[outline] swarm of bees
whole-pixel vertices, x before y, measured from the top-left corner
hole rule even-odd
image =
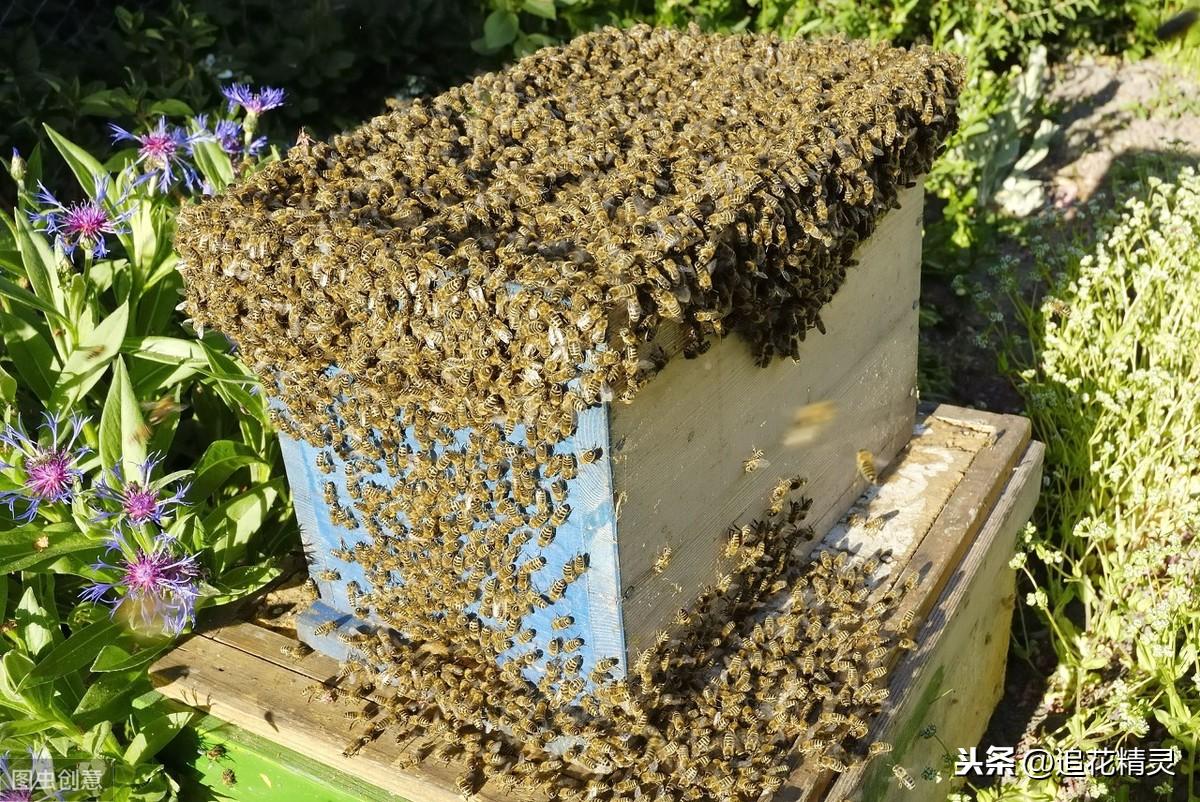
[[[554,540],[570,518],[572,482],[605,466],[604,444],[576,443],[577,414],[603,400],[628,400],[668,359],[656,335],[676,329],[685,358],[702,354],[712,338],[735,332],[750,341],[759,362],[792,355],[840,284],[855,246],[895,202],[898,188],[926,171],[953,125],[962,68],[953,56],[838,40],[785,42],[767,36],[720,36],[639,26],[597,31],[427,100],[416,100],[327,143],[299,142],[284,160],[250,175],[223,195],[180,213],[177,237],[193,325],[224,331],[272,390],[272,420],[280,430],[319,449],[318,471],[340,480],[321,487],[330,518],[350,535],[323,565],[323,581],[341,581],[336,564],[356,563],[363,571],[345,599],[356,617],[386,624],[377,632],[337,631],[351,653],[336,680],[309,689],[316,704],[353,700],[351,756],[384,735],[415,740],[409,758],[459,764],[458,789],[468,797],[486,784],[543,791],[554,799],[757,799],[782,787],[798,749],[816,765],[841,771],[875,754],[865,742],[868,719],[887,698],[881,672],[904,637],[881,626],[898,600],[873,598],[866,582],[875,568],[827,555],[809,565],[796,564],[792,546],[813,535],[802,523],[806,502],[788,498],[803,482],[782,479],[763,520],[735,527],[715,578],[620,678],[618,657],[591,654],[572,612],[589,561]],[[756,448],[745,471],[769,465]],[[323,636],[340,629],[332,620],[315,628]]]

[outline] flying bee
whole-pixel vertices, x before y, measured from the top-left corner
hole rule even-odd
[[[172,415],[177,414],[185,410],[188,406],[178,403],[172,395],[165,395],[155,401],[141,402],[141,408],[146,414],[146,422],[152,426],[158,425]]]
[[[743,468],[746,473],[752,473],[765,466],[770,465],[769,461],[765,460],[763,450],[757,448],[753,448],[750,458],[743,461]]]
[[[672,549],[668,546],[664,546],[658,553],[652,567],[653,573],[659,575],[666,571],[669,566],[672,556]]]
[[[878,477],[874,455],[869,450],[861,449],[856,453],[856,465],[858,472],[865,480],[871,484],[876,484]]]

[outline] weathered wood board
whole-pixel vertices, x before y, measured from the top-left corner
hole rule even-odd
[[[900,207],[887,213],[872,236],[861,245],[841,287],[820,314],[827,333],[809,332],[797,361],[777,359],[764,369],[756,366],[749,348],[738,336],[726,337],[697,359],[674,359],[628,404],[612,404],[609,418],[613,491],[621,501],[617,529],[626,654],[633,655],[653,642],[655,634],[704,584],[712,582],[729,525],[765,515],[773,486],[784,476],[799,475],[806,480],[804,495],[814,500],[807,521],[820,536],[842,515],[867,484],[857,474],[854,457],[859,449],[869,450],[884,464],[908,441],[916,408],[917,333],[923,192],[919,185],[902,193]],[[827,409],[833,417],[796,426],[803,409]],[[764,465],[748,474],[742,465],[754,448],[763,450]],[[671,548],[672,560],[662,574],[652,573],[655,560],[665,546]]]
[[[920,783],[924,766],[941,766],[940,742],[918,737],[920,728],[934,723],[942,742],[954,747],[977,744],[1002,688],[1014,579],[1008,564],[1016,535],[1031,513],[1040,484],[1041,444],[1030,442],[1027,420],[943,406],[922,418],[905,448],[869,490],[854,501],[851,511],[821,539],[821,547],[865,554],[891,549],[876,575],[878,594],[916,572],[921,581],[916,617],[920,627],[919,646],[893,668],[890,706],[872,722],[872,738],[893,742],[895,752],[839,777],[800,765],[776,800],[881,800],[923,798],[901,790],[892,778],[891,767],[897,761]],[[451,802],[462,799],[453,785],[458,767],[426,763],[419,770],[400,766],[406,747],[385,738],[368,745],[356,758],[341,755],[350,737],[344,714],[352,705],[307,703],[305,689],[336,674],[337,662],[317,652],[293,662],[279,651],[291,639],[264,627],[238,622],[190,638],[153,666],[150,675],[162,693],[327,765],[333,773],[344,772],[412,802]],[[528,797],[502,795],[486,785],[478,799],[525,801]]]

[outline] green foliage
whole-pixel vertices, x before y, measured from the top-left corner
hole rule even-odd
[[[0,61],[0,152],[7,154],[13,146],[28,154],[44,137],[42,124],[49,124],[92,152],[108,147],[107,119],[142,125],[163,115],[181,116],[219,105],[221,85],[234,80],[287,87],[297,100],[273,114],[271,133],[291,139],[302,125],[321,138],[382,111],[386,97],[439,88],[462,79],[479,63],[465,32],[482,28],[482,17],[469,0],[398,0],[382,3],[371,0],[320,0],[296,4],[283,14],[274,0],[159,0],[121,5],[80,3],[76,0],[47,0],[6,9],[0,31],[0,48],[14,57]],[[56,183],[59,175],[51,170],[46,177]]]
[[[1200,256],[1193,245],[1200,234],[1200,176],[1189,166],[1169,184],[1150,176],[1118,214],[1093,220],[1099,241],[1086,249],[1035,244],[1051,294],[1035,306],[1017,299],[1024,326],[1008,343],[1001,356],[1025,398],[1037,435],[1046,445],[1046,481],[1035,527],[1030,529],[1014,565],[1024,570],[1032,588],[1026,600],[1048,631],[1060,665],[1049,692],[1067,705],[1065,722],[1042,737],[1051,746],[1082,749],[1142,745],[1153,728],[1184,757],[1176,773],[1186,778],[1187,798],[1195,799],[1200,731],[1200,550],[1196,540],[1200,530],[1200,372],[1200,309],[1180,301],[1200,294]],[[1056,781],[1023,780],[1017,786],[979,794],[980,800],[1027,799],[1040,794],[1056,797]],[[1134,789],[1132,799],[1150,798],[1148,789]]]
[[[172,642],[169,631],[139,624],[130,592],[115,619],[105,607],[80,598],[81,591],[110,576],[113,562],[113,519],[101,519],[100,481],[112,483],[110,469],[118,465],[124,478],[140,477],[148,455],[164,456],[146,488],[164,493],[190,478],[192,486],[163,525],[174,551],[195,555],[200,567],[198,610],[240,599],[278,576],[278,555],[294,540],[287,490],[263,395],[248,370],[229,354],[229,342],[217,334],[196,338],[174,311],[183,290],[177,257],[171,246],[176,212],[187,199],[178,191],[158,195],[126,165],[131,154],[119,153],[104,163],[48,126],[47,137],[79,185],[79,197],[98,199],[112,219],[122,220],[109,254],[98,259],[84,243],[70,255],[29,215],[44,209],[45,200],[30,194],[40,176],[36,164],[17,166],[19,205],[0,234],[0,406],[5,424],[36,420],[40,413],[87,417],[79,439],[92,450],[76,463],[82,474],[71,502],[41,503],[28,523],[15,518],[26,502],[0,509],[0,630],[0,751],[45,750],[50,757],[104,758],[111,768],[103,783],[118,799],[167,799],[175,788],[154,757],[189,719],[152,695],[145,670]],[[250,161],[235,162],[211,141],[200,169],[211,186],[222,187],[237,171],[254,169]],[[0,492],[22,490],[30,463],[13,459],[6,445],[0,466]],[[121,523],[123,535],[146,552],[154,547],[156,529],[146,524]]]

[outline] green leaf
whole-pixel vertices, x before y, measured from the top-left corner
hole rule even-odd
[[[245,444],[229,440],[217,440],[210,444],[196,465],[194,478],[188,493],[188,499],[190,503],[196,504],[205,500],[214,492],[237,470],[242,467],[263,462],[256,450]]]
[[[34,666],[34,662],[26,652],[15,650],[10,650],[0,657],[0,693],[11,702],[23,708],[28,708],[28,702],[23,694],[18,692],[17,687]]]
[[[38,598],[35,587],[31,586],[26,588],[16,610],[15,619],[19,627],[29,655],[35,658],[52,645],[61,634],[57,632],[54,619]]]
[[[119,646],[110,643],[104,646],[91,665],[90,670],[97,673],[104,672],[126,671],[143,665],[152,661],[165,650],[166,645],[145,647],[140,649],[132,654]]]
[[[44,127],[51,140],[71,169],[84,192],[90,196],[95,193],[97,177],[107,176],[108,172],[100,163],[85,150],[66,139],[49,125],[45,123]]]
[[[221,568],[240,559],[252,535],[259,530],[264,519],[279,496],[282,480],[277,479],[259,485],[221,504],[206,516],[203,521],[204,528],[215,538],[220,538],[220,542],[214,545],[214,554]]]
[[[100,458],[105,466],[121,465],[125,476],[137,476],[139,467],[146,459],[146,443],[149,437],[149,432],[142,418],[138,400],[133,393],[123,358],[116,358],[113,379],[102,413],[100,428]]]
[[[65,315],[53,306],[17,284],[7,279],[0,278],[0,293],[14,302],[42,312],[55,318],[60,322],[67,323],[68,319]]]
[[[37,734],[58,726],[60,722],[53,719],[35,718],[27,720],[13,720],[0,723],[0,741],[7,742],[11,739],[17,739]]]
[[[24,678],[18,687],[32,686],[50,681],[90,664],[95,659],[106,642],[115,638],[123,630],[119,625],[108,619],[103,619],[86,626],[74,633],[56,646],[40,660],[33,670]]]
[[[197,341],[165,336],[143,336],[141,337],[127,337],[121,347],[123,352],[146,360],[168,364],[175,364],[187,360],[194,360],[202,364],[207,362],[207,354],[203,345]]]
[[[82,339],[80,343],[67,359],[52,393],[49,405],[53,410],[65,411],[71,409],[100,379],[120,349],[128,327],[129,306],[127,301],[123,303]]]
[[[233,569],[224,573],[217,584],[220,594],[212,599],[210,603],[216,605],[225,604],[241,598],[260,589],[278,577],[283,571],[276,565],[248,565]]]
[[[555,4],[554,0],[523,0],[522,7],[525,11],[547,19],[555,19],[556,15]]]
[[[179,291],[182,286],[182,277],[172,270],[170,275],[148,288],[144,287],[138,307],[136,331],[151,332],[168,330],[168,323],[175,314],[175,307],[180,301]]]
[[[233,182],[235,176],[233,166],[229,157],[216,141],[203,141],[194,143],[193,148],[193,156],[197,165],[206,178],[213,186],[216,191],[220,191]]]
[[[0,366],[0,403],[5,405],[13,403],[15,399],[17,384],[16,380],[6,371]]]
[[[126,672],[113,672],[100,674],[90,685],[72,714],[72,718],[79,727],[86,729],[103,720],[119,718],[125,714],[123,698],[141,688],[140,680],[144,679],[144,671],[137,669]]]
[[[213,386],[216,391],[235,413],[251,416],[264,426],[269,425],[265,407],[260,397],[250,394],[249,386],[257,386],[257,382],[247,375],[234,360],[218,351],[206,343],[202,343],[212,374],[219,381]]]
[[[498,50],[506,46],[514,41],[519,31],[519,19],[516,13],[505,10],[495,10],[484,20],[483,42],[485,47],[491,50]]]
[[[148,276],[153,266],[158,244],[157,233],[152,204],[146,203],[137,204],[136,209],[129,219],[129,225],[133,246],[131,256],[132,261],[138,273],[143,279]],[[140,280],[135,282],[140,285]]]
[[[80,114],[113,118],[129,116],[136,112],[137,102],[124,88],[112,88],[97,91],[89,94],[80,99],[78,109]]]
[[[4,341],[17,373],[42,402],[48,401],[57,376],[58,358],[50,344],[37,328],[17,313],[0,314],[0,329],[3,333]]]
[[[102,548],[103,543],[76,529],[75,523],[67,522],[47,525],[35,522],[0,532],[0,574],[26,570],[58,559],[65,555]],[[44,536],[50,545],[42,549],[35,548],[35,540]]]
[[[34,294],[43,301],[61,313],[65,312],[63,295],[58,273],[56,256],[43,234],[34,230],[29,220],[22,214],[16,214],[16,230],[17,242],[25,270]]]
[[[148,113],[152,115],[160,115],[190,117],[194,115],[192,108],[186,103],[177,99],[172,98],[157,101],[149,107]]]
[[[142,726],[132,740],[124,755],[126,763],[135,765],[152,757],[176,736],[181,729],[189,723],[196,714],[192,711],[182,711],[165,714],[150,721]]]

